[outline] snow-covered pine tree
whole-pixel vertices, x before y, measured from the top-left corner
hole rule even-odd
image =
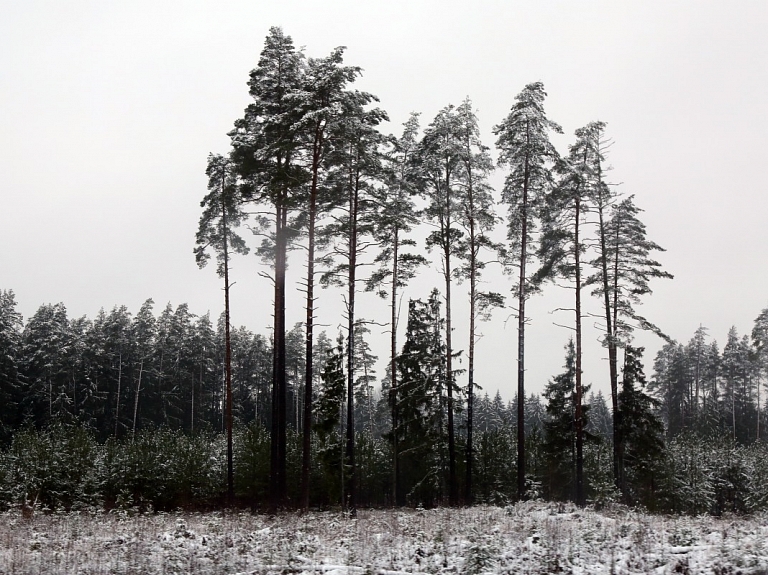
[[[234,496],[232,441],[231,345],[230,336],[230,284],[229,277],[231,253],[247,254],[249,249],[243,240],[235,230],[247,217],[237,190],[237,179],[232,160],[216,154],[209,154],[206,172],[209,179],[208,186],[208,193],[200,203],[203,210],[196,237],[195,258],[200,269],[205,266],[210,257],[208,249],[212,249],[217,255],[217,273],[224,281],[225,361],[225,413],[227,436],[227,474],[228,496],[230,503]],[[191,427],[194,428],[194,415],[191,419]]]
[[[407,236],[418,221],[417,213],[413,199],[417,191],[417,163],[414,159],[417,151],[418,114],[413,112],[405,123],[402,135],[398,138],[391,137],[384,158],[384,186],[372,188],[372,198],[376,205],[373,216],[374,228],[373,235],[380,250],[373,262],[379,266],[366,281],[366,290],[375,291],[383,298],[389,298],[390,323],[390,345],[388,393],[387,401],[389,405],[392,443],[392,475],[393,493],[399,492],[399,448],[396,435],[392,430],[398,426],[398,409],[395,396],[398,385],[397,353],[398,309],[400,292],[416,274],[416,269],[428,262],[423,256],[405,250],[415,245],[415,241]]]
[[[518,270],[517,291],[518,338],[517,355],[517,395],[525,398],[524,378],[525,374],[524,356],[525,346],[525,302],[535,288],[531,283],[531,275],[527,267],[535,250],[534,235],[544,201],[553,184],[551,168],[559,156],[548,138],[551,132],[562,133],[561,127],[547,118],[543,106],[546,93],[541,81],[527,85],[517,98],[509,114],[493,131],[497,138],[496,147],[500,150],[499,164],[509,169],[502,194],[502,201],[508,205],[508,268]],[[525,455],[524,402],[518,402],[517,428],[518,432],[518,484],[518,498],[525,499]]]
[[[446,366],[448,377],[446,384],[447,398],[448,476],[449,505],[458,504],[458,486],[456,470],[456,449],[454,417],[455,413],[454,394],[459,391],[453,378],[452,313],[452,284],[454,279],[460,243],[464,234],[458,225],[461,209],[458,189],[461,171],[464,167],[461,161],[463,149],[461,120],[454,106],[450,105],[441,110],[425,130],[418,151],[418,162],[422,172],[421,189],[427,204],[423,211],[425,218],[436,228],[427,236],[427,250],[438,249],[440,256],[440,269],[444,282],[446,337]]]
[[[456,268],[454,273],[458,278],[469,282],[470,315],[469,320],[468,371],[466,422],[465,490],[464,497],[466,503],[472,503],[472,483],[474,392],[477,385],[474,378],[475,348],[478,337],[476,321],[489,318],[491,309],[504,304],[504,297],[498,293],[479,290],[479,285],[487,260],[486,253],[493,252],[495,257],[500,247],[488,237],[498,221],[493,206],[492,189],[486,180],[494,167],[487,148],[480,140],[478,122],[471,101],[467,97],[456,110],[460,140],[459,170],[457,182],[459,210],[456,218],[465,234],[457,244],[457,256],[461,262]]]
[[[243,197],[261,207],[257,219],[257,228],[265,238],[257,253],[274,268],[274,319],[273,334],[274,340],[270,461],[270,506],[275,509],[284,506],[287,496],[286,454],[287,400],[285,353],[286,322],[285,317],[287,251],[297,229],[289,223],[289,214],[303,204],[307,183],[310,179],[306,167],[304,132],[301,128],[301,108],[296,105],[296,95],[302,91],[302,76],[304,72],[304,58],[302,52],[296,51],[292,39],[278,27],[273,27],[268,34],[256,68],[251,71],[249,85],[252,100],[230,134],[232,146],[231,156],[239,176]]]

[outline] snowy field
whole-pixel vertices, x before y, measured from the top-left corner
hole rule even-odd
[[[479,506],[469,509],[361,511],[355,520],[336,512],[290,513],[273,518],[247,513],[165,514],[132,516],[116,514],[38,514],[27,520],[15,511],[0,515],[0,574],[143,574],[166,573],[321,574],[510,573],[682,573],[749,574],[768,573],[768,516],[747,518],[673,517],[644,515],[621,508],[600,512],[544,503],[525,503],[505,508]]]

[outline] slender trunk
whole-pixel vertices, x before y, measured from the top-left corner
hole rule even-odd
[[[232,505],[234,498],[234,483],[233,466],[232,409],[231,354],[230,304],[228,258],[227,225],[225,204],[222,200],[222,220],[224,263],[224,284],[225,306],[225,388],[227,448],[227,504]]]
[[[393,266],[391,300],[391,320],[390,363],[390,396],[392,435],[393,461],[393,495],[395,503],[399,505],[404,503],[401,493],[399,469],[398,415],[398,395],[397,372],[397,303],[398,269],[399,229],[395,227],[393,246]]]
[[[604,203],[602,200],[598,207],[600,244],[600,259],[605,317],[606,321],[606,341],[608,345],[610,382],[613,420],[612,424],[613,444],[613,475],[616,488],[622,490],[621,466],[619,452],[620,437],[618,393],[617,343],[615,329],[615,324],[612,320],[610,282],[608,274],[608,260],[607,241],[604,217]],[[598,186],[602,182],[599,167],[598,168]]]
[[[582,384],[582,336],[581,313],[581,282],[579,229],[580,219],[580,198],[578,193],[575,200],[575,215],[574,254],[576,286],[575,290],[576,324],[576,403],[575,410],[576,418],[576,503],[581,506],[585,505],[583,479],[583,433],[584,423],[583,419],[582,398],[583,393]]]
[[[140,360],[140,367],[138,379],[135,394],[133,415],[132,436],[132,441],[135,437],[137,418],[139,400],[139,396],[141,388],[141,383],[143,371],[143,367],[144,359]]]
[[[357,244],[360,176],[358,168],[350,192],[349,216],[350,220],[349,239],[349,259],[348,296],[347,310],[348,314],[347,371],[347,411],[346,456],[349,473],[347,493],[347,510],[352,516],[356,516],[356,489],[357,477],[355,457],[354,402],[354,333],[357,251]]]
[[[526,298],[526,269],[528,222],[528,198],[529,170],[528,157],[525,161],[524,174],[521,222],[520,272],[519,276],[518,297],[518,370],[517,376],[518,382],[517,393],[518,397],[517,416],[517,463],[518,471],[517,484],[518,500],[524,500],[526,495],[525,480],[525,425],[524,404],[525,398],[524,375],[525,302]]]
[[[115,423],[115,428],[114,435],[116,439],[118,433],[119,417],[120,396],[121,392],[121,386],[122,364],[122,352],[119,355],[118,379],[117,394],[116,404]]]
[[[477,245],[475,226],[474,202],[471,170],[468,168],[468,200],[469,212],[468,216],[469,230],[470,270],[470,314],[468,364],[467,409],[466,463],[465,502],[471,504],[472,500],[473,448],[474,384],[474,368],[476,307]]]
[[[313,337],[314,315],[314,276],[315,242],[315,229],[317,214],[317,201],[318,175],[322,145],[322,134],[321,127],[317,124],[316,129],[313,149],[312,180],[310,194],[307,269],[306,323],[305,360],[305,373],[302,447],[301,505],[304,510],[309,510],[310,496],[311,443],[312,421],[313,377]]]
[[[285,279],[287,210],[280,202],[276,209],[275,260],[274,333],[272,399],[271,443],[270,487],[272,511],[276,510],[284,504],[286,493],[286,460],[286,415],[285,348]]]
[[[458,494],[456,476],[456,464],[453,393],[452,346],[451,281],[451,249],[452,245],[451,230],[451,203],[450,170],[446,167],[445,188],[445,224],[443,245],[444,251],[444,276],[446,288],[446,376],[447,398],[447,420],[449,479],[449,505],[457,505]]]

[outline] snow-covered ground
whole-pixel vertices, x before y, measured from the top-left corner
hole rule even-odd
[[[345,574],[486,573],[680,573],[749,574],[768,573],[768,516],[726,518],[649,516],[619,507],[599,512],[564,505],[541,503],[523,503],[505,508],[480,506],[466,509],[360,511],[356,520],[337,512],[289,513],[274,518],[246,513],[165,514],[149,515],[62,513],[24,518],[16,511],[0,515],[0,574],[50,573],[59,574],[239,573],[258,574],[280,573],[341,575]]]

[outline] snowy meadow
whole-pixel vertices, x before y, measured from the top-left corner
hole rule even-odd
[[[768,573],[768,515],[746,517],[694,517],[647,515],[616,505],[600,511],[553,503],[525,502],[513,506],[420,510],[361,510],[355,519],[336,512],[288,513],[276,517],[247,513],[168,513],[131,515],[127,513],[68,513],[38,514],[25,518],[15,510],[4,513],[0,522],[0,574],[108,574],[202,573],[295,574],[538,573],[682,573],[751,574]]]

